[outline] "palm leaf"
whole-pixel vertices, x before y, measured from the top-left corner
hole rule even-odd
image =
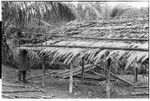
[[[137,56],[136,52],[135,52],[131,54],[127,60],[127,63],[125,69],[127,70],[130,65],[131,65],[133,61],[137,61],[136,58],[137,60]]]
[[[105,54],[107,50],[101,50],[94,59],[96,60],[94,64],[98,64],[96,63],[100,62],[101,57]]]

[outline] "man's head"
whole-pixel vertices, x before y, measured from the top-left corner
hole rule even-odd
[[[16,34],[17,39],[18,38],[22,38],[23,37],[22,32],[23,31],[18,31]]]
[[[24,49],[21,49],[20,52],[22,55],[27,55],[28,51]]]

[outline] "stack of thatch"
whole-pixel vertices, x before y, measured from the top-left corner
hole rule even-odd
[[[37,42],[37,43],[49,40],[50,39],[52,35],[59,35],[76,36],[92,37],[96,37],[113,38],[148,38],[148,27],[149,29],[148,22],[148,16],[143,16],[141,17],[136,17],[124,18],[126,17],[119,18],[101,19],[88,21],[84,20],[83,21],[79,20],[72,21],[64,25],[59,28],[58,27],[54,29],[49,30],[49,29],[46,29],[42,28],[45,30],[45,33],[40,31],[39,32],[42,36],[38,37],[35,43]],[[46,34],[49,36],[44,36],[42,34]],[[111,30],[111,34],[110,32]],[[48,32],[47,34],[46,32]]]
[[[111,58],[112,60],[111,66],[114,69],[121,67],[121,68],[128,69],[128,67],[134,67],[136,63],[139,68],[148,58],[148,52],[146,51],[141,51],[144,50],[148,50],[148,42],[127,42],[123,41],[121,42],[115,41],[93,40],[89,40],[83,39],[85,40],[64,37],[60,38],[56,38],[48,40],[50,37],[49,38],[46,36],[42,36],[42,40],[43,42],[43,38],[45,42],[35,46],[28,46],[20,47],[21,49],[25,49],[29,50],[29,56],[33,59],[32,64],[34,60],[34,59],[38,59],[42,60],[46,55],[48,63],[53,63],[59,61],[64,62],[62,63],[69,64],[73,62],[71,61],[79,61],[76,63],[81,63],[83,56],[87,62],[87,64],[91,62],[92,61],[95,65],[99,64],[103,64],[107,59]],[[101,36],[99,37],[114,38],[147,38],[148,36],[148,17],[143,17],[141,18],[130,18],[132,19],[126,18],[118,19],[117,21],[113,19],[104,20],[90,21],[78,21],[78,20],[70,22],[59,29],[57,29],[58,34],[70,35],[79,36],[88,36],[88,37],[92,36],[96,37]],[[130,50],[124,51],[125,48],[139,48],[142,50],[138,51],[134,51]],[[94,49],[88,47],[98,47]],[[105,47],[108,47],[112,49],[105,49]],[[59,46],[60,47],[55,47],[55,45]],[[120,49],[118,50],[114,49],[116,48]],[[76,33],[76,35],[73,34]]]

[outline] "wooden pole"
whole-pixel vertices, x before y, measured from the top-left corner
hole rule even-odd
[[[51,37],[58,37],[69,38],[82,39],[87,39],[100,40],[114,41],[148,41],[148,38],[137,38],[135,39],[131,38],[133,39],[129,38],[108,38],[94,37],[86,37],[72,36],[68,36],[60,35],[56,35]]]
[[[34,50],[39,49],[34,47],[41,47],[39,48],[44,47],[49,47],[62,48],[79,48],[83,49],[81,48],[86,49],[104,49],[117,50],[133,51],[140,51],[144,52],[144,51],[148,52],[149,51],[148,48],[133,48],[119,47],[112,47],[108,46],[110,47],[100,46],[78,46],[80,45],[73,46],[69,45],[71,46],[63,45],[23,45],[19,48],[25,48],[23,47],[32,49],[33,47]]]
[[[107,84],[106,88],[107,94],[107,98],[110,98],[110,88],[111,90],[110,83],[110,72],[111,68],[110,67],[111,59],[108,59],[107,62],[107,71],[106,82],[107,80],[106,86]]]
[[[69,92],[72,93],[73,89],[73,63],[71,61],[70,68],[70,77],[69,88]]]
[[[81,78],[81,84],[83,84],[84,76],[84,58],[82,58],[82,65]]]
[[[43,58],[42,69],[43,67],[43,76],[42,85],[45,86],[45,58]]]
[[[134,84],[135,86],[138,80],[138,64],[136,63],[134,63]]]
[[[138,68],[136,66],[134,69],[134,84],[136,84],[138,80]]]

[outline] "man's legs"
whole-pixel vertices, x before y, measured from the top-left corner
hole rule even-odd
[[[22,73],[22,71],[20,69],[18,72],[18,81],[21,81]]]
[[[26,78],[26,71],[23,71],[23,83],[27,83]]]

